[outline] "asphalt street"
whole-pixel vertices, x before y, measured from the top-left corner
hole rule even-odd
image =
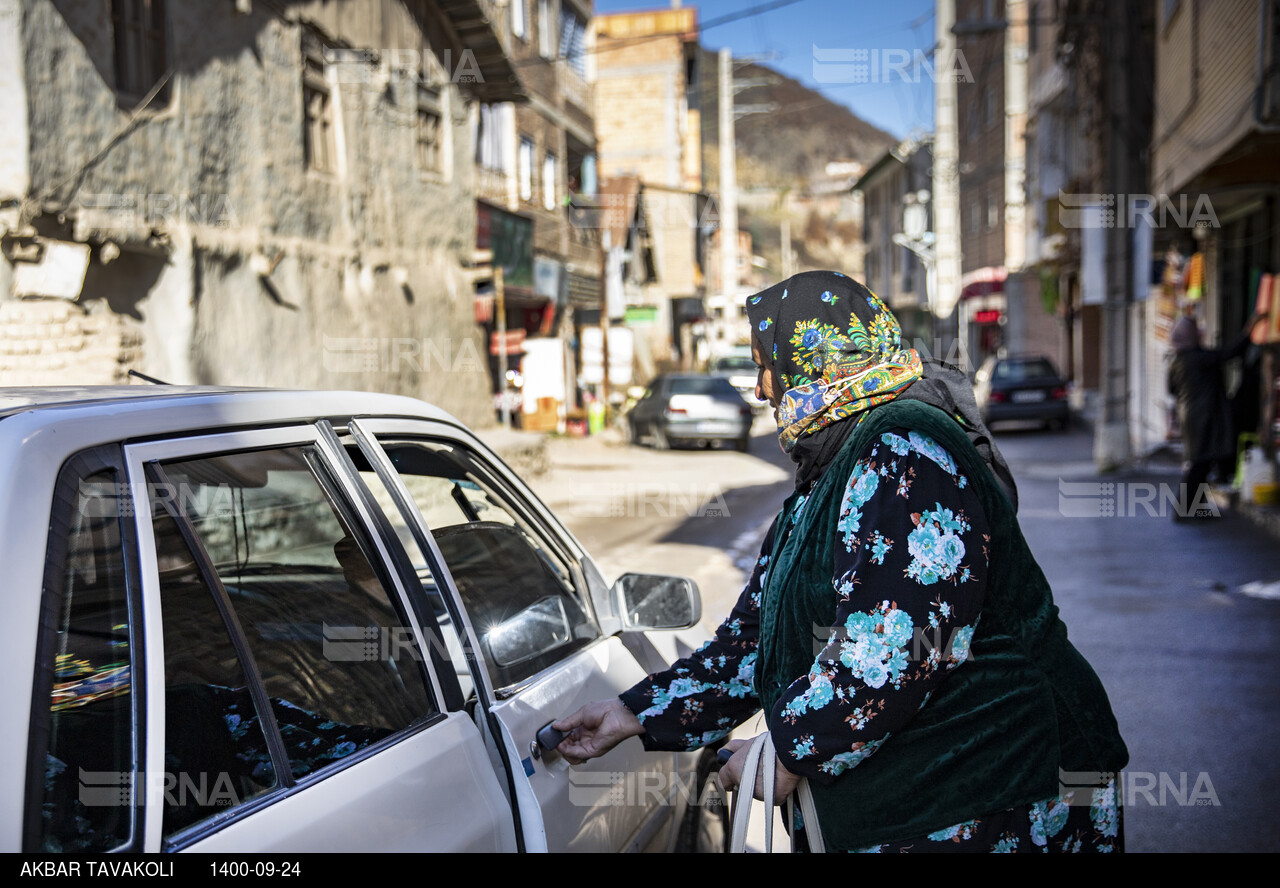
[[[1155,464],[1103,477],[1093,466],[1091,433],[1079,427],[1060,433],[1008,428],[995,434],[1019,482],[1021,527],[1052,588],[1073,642],[1100,673],[1132,757],[1124,775],[1126,848],[1131,851],[1280,851],[1280,826],[1270,802],[1280,796],[1280,772],[1272,746],[1280,721],[1280,681],[1276,676],[1280,623],[1280,543],[1235,514],[1183,524],[1172,521],[1169,498],[1178,478],[1177,465]],[[760,418],[748,455],[725,450],[656,452],[646,447],[628,447],[612,436],[551,441],[552,471],[533,485],[596,559],[607,579],[629,570],[682,574],[696,578],[704,597],[704,626],[711,632],[739,594],[763,533],[792,485],[789,459],[779,451],[769,417]]]

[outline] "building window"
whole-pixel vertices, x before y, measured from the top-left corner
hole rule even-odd
[[[970,227],[971,231],[978,231],[981,226],[981,205],[977,202],[970,204]]]
[[[512,130],[511,123],[513,111],[512,104],[483,104],[479,106],[478,127],[475,140],[476,148],[476,164],[482,168],[502,172],[509,172],[508,147]]]
[[[987,217],[987,226],[988,230],[993,229],[999,224],[1000,218],[1000,211],[999,204],[994,195],[989,194],[986,201]]]
[[[978,122],[979,116],[976,102],[968,105],[966,116],[966,141],[971,142],[977,138],[978,130]]]
[[[522,200],[529,201],[533,200],[532,170],[533,166],[535,146],[532,140],[522,136],[520,140],[518,155],[517,172],[519,183],[519,193]]]
[[[551,211],[557,207],[557,187],[558,183],[557,172],[557,157],[549,151],[545,156],[542,174],[543,200],[545,208]]]
[[[511,0],[511,21],[512,31],[515,36],[523,40],[527,40],[528,34],[527,19],[526,0]]]
[[[417,96],[416,123],[416,159],[419,170],[426,173],[439,174],[444,172],[443,153],[443,130],[441,124],[442,118],[440,93],[420,81],[416,86]]]
[[[995,93],[993,88],[988,86],[984,91],[984,114],[985,116],[984,127],[989,130],[995,124],[996,118],[997,105]]]
[[[164,0],[111,0],[111,14],[114,36],[114,67],[116,91],[122,96],[132,99],[140,99],[148,94],[168,69],[167,27]],[[154,101],[163,104],[168,102],[170,94],[168,82],[156,94]]]
[[[572,70],[582,77],[586,78],[586,25],[583,19],[567,7],[562,7],[560,53]]]
[[[307,168],[330,174],[336,170],[336,147],[332,93],[325,59],[324,46],[318,38],[310,34],[305,34],[303,45],[304,154]]]
[[[546,59],[552,59],[556,57],[556,37],[557,33],[556,4],[550,0],[538,0],[539,50],[540,55]]]

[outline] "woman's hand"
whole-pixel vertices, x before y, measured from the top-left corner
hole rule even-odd
[[[579,764],[608,752],[624,740],[644,733],[644,729],[637,717],[617,697],[585,705],[571,715],[553,724],[554,728],[568,735],[557,748],[560,754],[572,764]]]
[[[718,778],[723,789],[730,791],[737,789],[747,760],[749,748],[754,738],[746,740],[731,740],[723,747],[734,752],[730,760],[721,767]],[[795,789],[802,779],[788,770],[779,758],[775,772],[774,791],[774,804],[781,804]],[[757,772],[754,798],[764,800],[763,778],[764,768],[760,767]]]

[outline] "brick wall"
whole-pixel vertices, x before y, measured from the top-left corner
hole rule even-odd
[[[123,384],[129,382],[128,369],[139,364],[142,357],[142,336],[123,317],[106,311],[87,313],[78,306],[58,300],[22,301],[0,301],[0,386]]]

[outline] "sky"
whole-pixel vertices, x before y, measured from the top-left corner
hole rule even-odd
[[[713,50],[730,47],[735,57],[771,55],[758,60],[850,108],[855,114],[900,138],[932,130],[933,90],[927,61],[935,41],[934,0],[704,0],[698,3],[685,0],[684,5],[697,8],[704,46]],[[670,0],[595,0],[596,13],[626,12],[670,7]],[[737,14],[745,17],[716,26],[714,20]]]

